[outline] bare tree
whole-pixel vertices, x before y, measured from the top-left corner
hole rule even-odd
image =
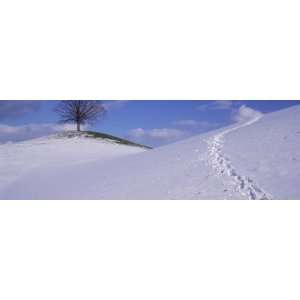
[[[65,123],[76,123],[77,127],[77,131],[80,131],[81,125],[99,120],[104,114],[107,111],[101,101],[97,100],[64,100],[60,101],[55,110],[60,116],[60,122]]]

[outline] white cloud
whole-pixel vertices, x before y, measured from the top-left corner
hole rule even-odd
[[[251,108],[246,106],[247,105],[242,105],[238,110],[234,111],[233,115],[232,116],[232,120],[236,122],[245,122],[259,117],[263,115],[262,113]]]
[[[215,109],[224,110],[232,108],[233,104],[233,101],[215,101],[215,104],[214,102]]]
[[[153,129],[148,132],[149,136],[153,138],[156,138],[166,140],[171,139],[183,137],[182,136],[186,133],[182,131],[177,129],[169,128],[163,128],[161,129]]]
[[[197,107],[197,110],[201,111],[214,110],[226,110],[231,109],[234,105],[234,101],[226,100],[219,100],[217,101],[211,101],[211,103],[201,105]]]
[[[120,109],[124,107],[129,101],[130,100],[111,100],[113,101],[105,102],[104,101],[103,105],[107,111],[108,111],[116,109]]]
[[[195,120],[180,120],[175,122],[174,121],[174,125],[178,126],[189,127],[193,127],[198,126],[200,122]]]
[[[151,145],[161,145],[167,143],[178,141],[182,139],[190,137],[194,135],[199,134],[219,126],[219,124],[212,122],[202,121],[198,121],[190,119],[186,119],[173,122],[174,128],[159,128],[151,129],[137,128],[133,129],[128,132],[128,138],[135,140],[138,142]]]
[[[142,128],[137,128],[130,131],[129,132],[129,136],[133,137],[134,138],[147,138],[156,139],[164,141],[174,140],[178,139],[182,137],[187,133],[184,131],[172,128],[168,128],[154,129],[146,130]]]
[[[45,123],[41,124],[30,124],[19,126],[11,126],[4,124],[0,124],[0,143],[11,142],[23,141],[24,140],[36,138],[52,134],[62,131],[67,130],[75,130],[75,126],[72,124],[60,124]]]
[[[198,121],[190,119],[186,120],[180,120],[173,123],[175,126],[182,127],[188,127],[192,129],[203,130],[205,130],[217,127],[218,125],[218,124],[214,122],[202,121]]]
[[[141,128],[135,128],[137,129],[133,129],[129,131],[129,135],[133,137],[137,138],[145,136],[145,130]]]

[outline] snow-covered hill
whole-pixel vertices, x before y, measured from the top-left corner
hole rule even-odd
[[[43,177],[43,172],[57,167],[61,167],[67,169],[72,166],[81,165],[97,161],[106,162],[120,157],[145,151],[145,149],[141,147],[130,145],[121,144],[119,139],[117,142],[112,136],[107,136],[110,138],[95,138],[91,133],[81,132],[79,133],[70,131],[56,134],[41,138],[15,143],[8,143],[0,145],[0,190],[16,180],[23,180],[31,178],[30,172],[35,172]],[[59,175],[48,179],[53,182],[57,179],[62,180]],[[24,194],[24,199],[28,196]]]
[[[191,138],[181,142],[151,150],[99,141],[82,138],[58,139],[45,138],[14,144],[0,145],[0,198],[15,199],[200,199],[300,199],[300,157],[299,153],[300,139],[300,106],[295,106],[288,109],[265,115],[255,115],[251,120]]]

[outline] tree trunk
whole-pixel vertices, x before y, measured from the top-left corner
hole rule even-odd
[[[80,131],[80,122],[77,122],[77,131]]]

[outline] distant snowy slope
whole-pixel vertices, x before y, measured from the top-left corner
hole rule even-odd
[[[117,154],[113,157],[107,153],[108,160],[105,159],[105,149],[99,157],[94,152],[90,153],[90,145],[82,146],[78,141],[78,147],[86,147],[82,154],[81,163],[75,164],[53,159],[53,151],[63,152],[67,156],[73,157],[70,148],[76,149],[75,145],[64,147],[48,146],[46,154],[40,154],[42,148],[36,146],[36,156],[43,155],[43,159],[48,160],[52,157],[53,163],[42,164],[31,171],[18,175],[15,181],[0,188],[0,198],[17,199],[196,199],[277,199],[281,198],[294,199],[300,199],[300,159],[299,155],[300,137],[300,106],[295,106],[288,109],[262,116],[258,114],[245,122],[241,122],[228,127],[194,137],[181,142],[147,151],[132,147],[122,151],[122,155]],[[16,148],[9,158],[10,162],[21,166],[26,163],[23,159],[24,151],[20,145],[19,154],[15,156]],[[114,148],[106,151],[119,151]],[[121,156],[125,153],[132,155]],[[3,148],[0,154],[3,157]]]

